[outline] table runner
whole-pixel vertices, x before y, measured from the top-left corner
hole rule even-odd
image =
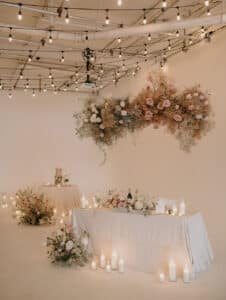
[[[128,267],[132,269],[148,272],[155,272],[160,269],[166,268],[170,259],[174,260],[178,266],[182,266],[186,263],[192,266],[195,272],[199,272],[205,270],[211,262],[213,258],[211,247],[208,238],[203,219],[200,213],[190,217],[175,217],[164,215],[157,215],[145,216],[137,214],[125,213],[117,211],[88,209],[73,209],[73,226],[76,233],[81,229],[86,230],[90,233],[91,247],[95,256],[103,253],[110,258],[112,249],[116,249],[120,256],[124,258]]]

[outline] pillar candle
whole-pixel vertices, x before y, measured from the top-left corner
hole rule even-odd
[[[100,259],[100,266],[101,268],[105,268],[106,263],[106,259],[104,255],[105,254],[101,254]]]
[[[125,263],[123,258],[120,258],[119,261],[118,265],[118,269],[120,273],[124,273],[125,271]]]
[[[117,269],[118,257],[117,253],[114,249],[112,252],[111,261],[111,265],[112,269]]]
[[[86,208],[86,200],[84,195],[82,195],[81,202],[81,208],[84,209]]]
[[[190,274],[188,266],[187,267],[186,263],[183,269],[183,279],[184,283],[189,283],[190,281]]]
[[[111,266],[109,261],[108,260],[106,267],[106,272],[109,273],[111,272]]]
[[[159,275],[159,279],[162,284],[165,280],[165,274],[162,272],[160,272]]]
[[[176,265],[173,260],[170,260],[169,265],[169,280],[171,281],[175,281],[177,280],[176,269]]]
[[[185,215],[186,211],[186,206],[184,201],[181,201],[179,207],[179,216],[181,216]]]

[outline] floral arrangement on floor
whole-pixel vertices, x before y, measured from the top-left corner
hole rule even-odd
[[[180,92],[172,85],[164,75],[160,73],[153,76],[149,76],[149,85],[138,94],[135,98],[130,101],[128,99],[108,100],[99,104],[88,102],[83,111],[74,115],[77,121],[77,133],[81,138],[86,137],[92,137],[98,146],[111,145],[119,138],[125,136],[127,132],[133,132],[151,125],[155,128],[159,128],[161,126],[165,126],[169,132],[175,136],[179,141],[180,145],[183,150],[189,151],[193,145],[207,133],[211,128],[212,123],[210,119],[211,109],[208,95],[201,91],[199,86],[192,87]]]
[[[152,214],[155,210],[156,203],[155,203],[154,199],[150,198],[151,197],[146,197],[143,195],[139,194],[137,190],[135,191],[134,195],[132,194],[130,190],[129,190],[128,194],[121,194],[119,192],[111,191],[112,190],[108,191],[107,195],[103,197],[102,201],[101,206],[105,208],[114,209],[125,210],[131,213],[139,213],[144,215],[148,215]]]
[[[79,237],[76,237],[71,226],[64,224],[65,225],[53,233],[50,237],[47,237],[47,249],[48,257],[51,259],[52,263],[57,263],[61,262],[70,265],[73,263],[80,266],[84,266],[88,261],[89,257],[88,248],[88,233],[84,231]]]
[[[52,221],[54,215],[54,211],[53,208],[45,198],[43,194],[37,194],[32,191],[32,189],[28,188],[24,190],[19,190],[16,195],[16,200],[17,218],[19,222],[19,223],[26,224],[35,225],[50,224]]]

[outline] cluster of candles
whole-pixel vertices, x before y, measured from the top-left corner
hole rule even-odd
[[[169,281],[174,282],[178,281],[177,280],[177,270],[175,262],[172,260],[170,260],[168,268]],[[185,264],[183,268],[183,282],[186,283],[190,283],[191,281],[191,273],[187,264]],[[165,282],[166,278],[166,277],[164,272],[160,272],[159,275],[159,280],[161,283]]]
[[[98,266],[103,269],[105,269],[107,273],[109,273],[113,270],[118,270],[119,273],[124,273],[125,271],[125,262],[123,258],[119,257],[116,251],[114,251],[116,250],[112,251],[111,259],[109,260],[107,260],[105,255],[102,253],[99,259],[99,266],[97,260],[92,260],[91,265],[91,269],[96,271]]]

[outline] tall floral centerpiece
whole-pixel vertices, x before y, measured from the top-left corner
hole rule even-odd
[[[184,90],[180,92],[169,81],[163,74],[154,75],[148,77],[149,85],[145,88],[133,99],[112,99],[99,103],[88,102],[84,109],[81,113],[75,114],[74,116],[78,122],[77,133],[81,137],[92,137],[96,143],[101,146],[106,145],[112,145],[119,138],[123,137],[129,132],[137,131],[149,126],[156,128],[163,126],[178,139],[181,147],[184,151],[189,151],[193,145],[209,131],[212,123],[210,119],[211,109],[208,95],[201,90],[199,86],[195,86]]]
[[[19,222],[19,223],[26,224],[35,225],[50,224],[54,215],[53,207],[49,204],[48,200],[45,198],[43,194],[38,194],[34,193],[32,189],[28,188],[24,190],[18,190],[16,199],[17,218]]]

